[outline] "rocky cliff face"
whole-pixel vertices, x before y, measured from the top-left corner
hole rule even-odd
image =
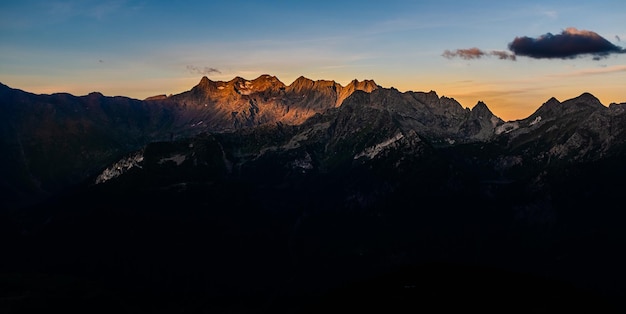
[[[279,122],[289,124],[299,124],[315,114],[341,105],[344,99],[351,95],[354,91],[361,90],[369,92],[379,87],[372,81],[353,81],[344,87],[333,81],[315,81],[302,77],[295,80],[291,85],[287,86],[281,82],[275,76],[263,75],[251,81],[238,77],[228,82],[214,82],[205,77],[192,90],[160,100],[163,104],[170,105],[175,104],[183,107],[179,119],[180,128],[187,126],[193,126],[204,131],[229,131],[271,123]]]
[[[435,144],[447,145],[458,143],[489,140],[494,136],[495,130],[503,121],[491,113],[484,103],[480,103],[471,110],[465,109],[453,99],[438,96],[435,92],[425,93],[406,92],[402,93],[394,89],[379,89],[369,93],[361,93],[345,100],[344,105],[357,107],[362,106],[371,107],[388,112],[405,131],[412,130],[426,137]]]

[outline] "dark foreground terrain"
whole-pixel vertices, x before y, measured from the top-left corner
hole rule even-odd
[[[65,186],[46,198],[0,211],[0,313],[31,313],[56,310],[67,313],[310,313],[373,311],[383,312],[476,310],[489,313],[570,312],[622,313],[625,309],[626,255],[626,215],[623,203],[626,117],[620,104],[606,107],[588,93],[561,103],[552,98],[526,119],[503,123],[482,103],[470,110],[435,94],[405,93],[383,88],[352,91],[336,108],[331,84],[309,89],[326,88],[334,105],[298,124],[264,123],[257,126],[176,136],[150,135],[145,144],[122,145],[123,135],[110,138],[120,158],[91,172],[85,171],[80,180],[61,180]],[[295,98],[304,87],[292,87],[289,94],[279,87],[259,96]],[[156,110],[163,116],[146,125],[157,130],[166,125],[171,113]],[[20,178],[20,171],[13,172],[5,165],[4,171]],[[143,107],[148,117],[154,108]],[[240,97],[255,98],[254,92]],[[27,156],[19,164],[28,165]]]

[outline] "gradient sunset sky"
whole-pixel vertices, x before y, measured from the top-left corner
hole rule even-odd
[[[431,91],[456,99],[465,107],[472,107],[482,99],[495,114],[505,120],[525,118],[552,96],[562,101],[590,91],[605,104],[626,102],[626,54],[622,48],[626,45],[626,7],[623,1],[392,1],[169,1],[124,0],[108,1],[3,1],[0,5],[0,82],[11,87],[37,93],[68,92],[79,96],[96,90],[110,96],[121,95],[142,99],[157,94],[176,94],[190,89],[205,75],[211,79],[228,81],[237,76],[251,80],[263,74],[275,75],[287,85],[302,75],[311,79],[334,80],[344,85],[353,79],[372,79],[384,87],[394,87],[402,91]],[[548,35],[597,35],[609,49],[600,53],[576,53],[557,56],[528,53],[510,43],[526,37],[528,43],[538,43],[541,39],[554,38]]]

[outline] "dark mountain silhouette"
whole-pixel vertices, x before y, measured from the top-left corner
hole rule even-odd
[[[345,87],[331,81],[314,81],[301,77],[287,87],[271,75],[249,81],[239,78],[224,83],[204,79],[188,92],[144,101],[100,96],[34,95],[4,87],[0,95],[8,116],[2,136],[12,162],[31,172],[25,178],[37,178],[32,166],[34,155],[10,140],[29,138],[33,146],[50,141],[45,151],[58,152],[60,162],[88,164],[72,186],[30,206],[3,212],[2,240],[8,257],[0,262],[11,307],[83,310],[104,302],[119,312],[221,312],[309,313],[366,310],[393,311],[408,308],[419,311],[436,305],[444,311],[472,308],[488,312],[575,311],[621,312],[626,291],[623,287],[626,237],[622,227],[626,217],[622,209],[626,116],[621,103],[605,106],[589,93],[563,102],[551,98],[526,119],[505,122],[495,116],[482,101],[471,109],[433,92],[405,92],[381,87],[370,81],[353,81]],[[80,150],[101,154],[89,160]],[[50,285],[62,288],[60,293],[50,293]],[[7,187],[20,186],[5,178]],[[49,177],[65,178],[63,172]]]

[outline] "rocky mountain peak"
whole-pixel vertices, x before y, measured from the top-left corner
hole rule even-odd
[[[555,97],[552,97],[549,99],[538,108],[528,119],[535,118],[538,116],[542,116],[543,114],[543,119],[544,119],[548,116],[553,114],[556,109],[561,106],[561,102],[556,99]]]
[[[257,84],[272,84],[279,83],[280,85],[284,85],[277,77],[266,74],[264,74],[251,81],[252,83]]]
[[[289,87],[291,90],[295,90],[297,91],[314,89],[328,87],[336,87],[337,83],[335,81],[325,80],[318,80],[314,81],[305,77],[301,76],[295,80]]]
[[[262,75],[261,75],[257,78],[252,81],[268,81],[277,80],[277,77],[268,74],[264,74]]]
[[[375,82],[371,80],[358,81],[357,79],[354,79],[344,87],[338,84],[337,84],[340,90],[339,94],[337,98],[336,106],[340,106],[346,98],[350,97],[354,93],[357,91],[362,91],[368,93],[370,93],[378,88]]]
[[[345,88],[347,88],[353,90],[361,90],[369,93],[376,89],[380,88],[379,87],[373,80],[368,80],[358,81],[357,79],[353,79]]]
[[[542,105],[547,106],[553,106],[558,105],[560,104],[560,100],[559,102],[555,97],[552,97]]]
[[[212,90],[216,88],[216,83],[205,76],[203,76],[198,84],[194,87],[191,89],[197,92],[200,91],[207,92]]]
[[[313,86],[314,82],[314,81],[310,79],[303,76],[299,76],[290,86],[290,87],[295,89],[309,87],[309,88]]]
[[[492,124],[492,127],[494,127],[498,124],[502,123],[503,121],[493,113],[483,101],[478,101],[478,102],[471,110],[471,116],[476,118],[485,120]]]
[[[234,77],[234,78],[227,82],[230,85],[234,85],[239,83],[245,83],[247,80],[239,76]]]
[[[477,103],[471,110],[472,113],[484,114],[493,115],[493,114],[488,107],[483,101],[478,101]]]
[[[440,99],[436,92],[431,90],[430,92],[415,92],[411,93],[415,99],[429,107],[434,107],[438,104],[439,104]]]
[[[581,94],[581,95],[577,97],[564,102],[564,104],[569,104],[574,103],[580,105],[591,107],[598,108],[604,107],[597,97],[596,97],[590,93],[586,92]]]
[[[580,98],[592,99],[597,100],[597,98],[595,96],[588,92],[583,92],[582,94],[577,97],[577,98],[582,99]]]
[[[247,87],[256,91],[263,91],[271,89],[277,89],[285,87],[284,83],[282,83],[279,79],[274,76],[264,74],[253,80],[247,83]]]
[[[206,85],[210,84],[211,80],[210,79],[209,80],[207,76],[203,76],[200,81],[198,85]]]
[[[89,98],[101,98],[105,96],[102,93],[98,92],[91,92],[86,96]]]
[[[462,114],[465,110],[454,98],[450,98],[443,96],[439,97],[439,96],[436,92],[431,90],[430,92],[411,92],[410,94],[419,102],[431,110],[431,112],[435,112],[438,114],[446,114],[446,112],[454,114]]]
[[[565,101],[561,103],[553,97],[551,98],[539,108],[532,116],[533,117],[541,115],[545,118],[556,115],[577,112],[583,110],[591,110],[604,109],[606,108],[596,97],[589,93],[584,93],[579,96]]]

